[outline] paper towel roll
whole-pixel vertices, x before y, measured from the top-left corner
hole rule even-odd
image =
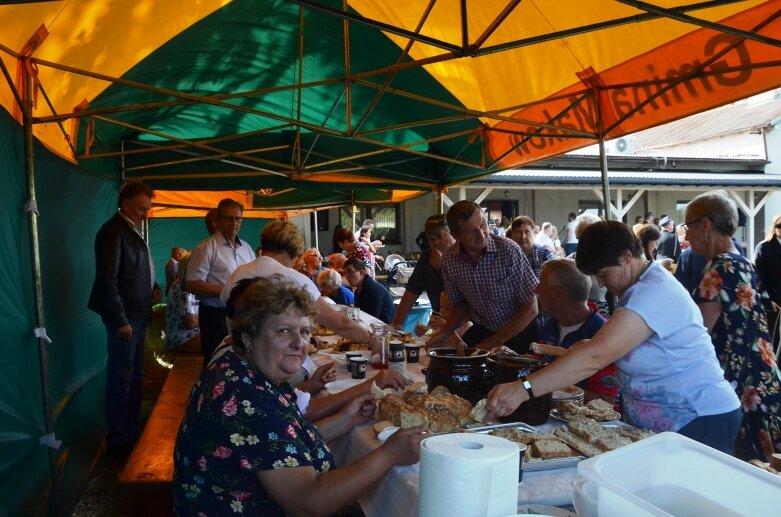
[[[519,465],[519,449],[515,444],[505,439],[489,435],[472,433],[453,433],[434,436],[421,441],[419,501],[419,516],[424,517],[473,517],[496,517],[516,513],[518,493]]]

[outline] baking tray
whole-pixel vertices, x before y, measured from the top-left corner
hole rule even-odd
[[[578,463],[586,458],[582,455],[577,455],[563,458],[557,458],[524,462],[524,471],[529,472],[558,469],[561,468],[575,467]],[[487,434],[494,430],[507,429],[516,429],[520,431],[538,434],[539,430],[533,426],[522,422],[509,423],[489,425],[473,428],[466,430],[468,432]]]

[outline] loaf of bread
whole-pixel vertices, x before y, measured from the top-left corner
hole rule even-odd
[[[425,413],[428,423],[428,429],[432,432],[436,433],[453,432],[457,430],[459,422],[456,416],[449,411],[436,408],[426,408]]]
[[[432,395],[449,394],[451,394],[450,393],[449,389],[443,386],[440,385],[433,388],[430,394]]]
[[[378,401],[377,406],[377,420],[381,421],[385,420],[393,422],[395,426],[400,427],[400,416],[401,410],[408,406],[400,397],[391,394]]]
[[[473,408],[470,402],[456,395],[450,394],[435,394],[431,393],[426,399],[423,406],[427,409],[437,409],[449,412],[456,416],[457,418],[469,416]]]

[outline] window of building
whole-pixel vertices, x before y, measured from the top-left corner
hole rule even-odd
[[[364,220],[369,219],[374,220],[374,229],[372,233],[372,240],[378,239],[387,245],[401,245],[401,239],[400,231],[401,227],[401,212],[399,204],[389,204],[387,205],[366,205],[356,207],[356,225],[360,225]],[[352,216],[350,207],[343,207],[340,211],[340,223],[344,228],[352,228]]]

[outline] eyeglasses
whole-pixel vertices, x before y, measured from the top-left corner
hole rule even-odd
[[[689,230],[689,226],[696,224],[700,222],[707,217],[700,217],[700,218],[690,221],[687,222],[681,225],[682,229],[686,232],[690,231]]]
[[[777,224],[775,226],[776,229],[781,229],[781,223]]]

